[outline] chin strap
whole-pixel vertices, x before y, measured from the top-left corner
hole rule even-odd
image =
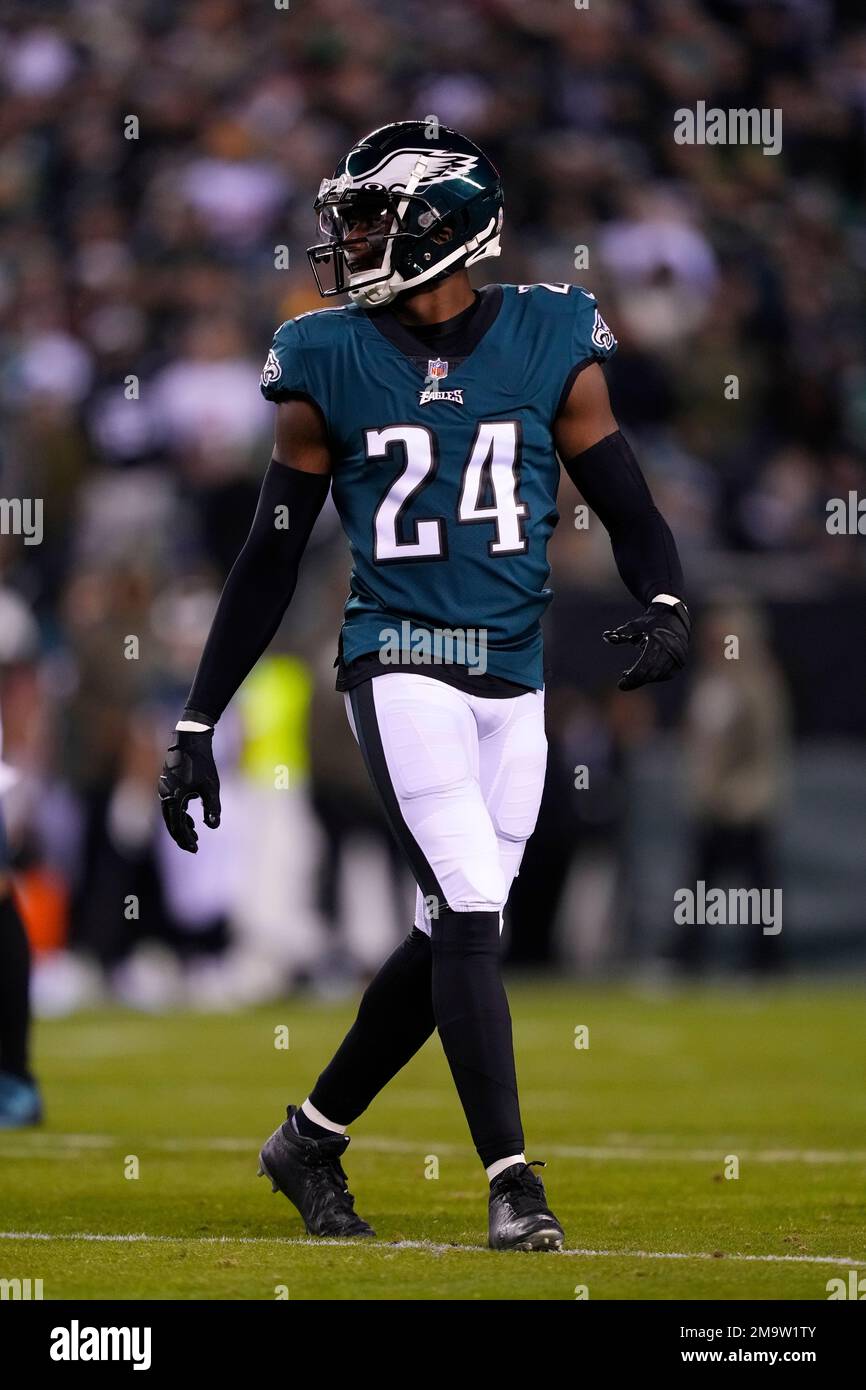
[[[472,250],[465,263],[467,267],[487,258],[498,257],[501,253],[500,234],[498,233],[476,250]],[[479,239],[487,234],[489,228],[466,244],[468,249],[478,246]]]
[[[396,287],[389,281],[382,281],[366,288],[360,288],[348,291],[348,296],[352,302],[360,304],[365,307],[380,307],[392,301],[400,291],[400,287]]]

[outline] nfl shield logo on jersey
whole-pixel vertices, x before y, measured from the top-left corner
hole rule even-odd
[[[449,362],[437,357],[436,359],[428,359],[428,368],[423,390],[419,393],[419,404],[426,405],[433,401],[448,401],[458,404],[463,405],[462,389],[453,391],[440,391],[437,383],[447,376],[449,369]]]

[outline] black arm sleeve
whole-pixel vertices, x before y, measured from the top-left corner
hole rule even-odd
[[[295,589],[300,559],[329,490],[331,477],[291,468],[272,459],[263,481],[250,533],[225,583],[183,716],[215,723],[274,636]]]
[[[563,465],[570,478],[609,532],[614,556],[621,578],[632,595],[646,607],[661,592],[683,600],[684,580],[676,545],[669,527],[657,509],[633,452],[620,431],[616,431]]]

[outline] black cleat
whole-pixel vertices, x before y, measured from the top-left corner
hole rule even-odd
[[[346,1238],[372,1237],[376,1232],[354,1212],[354,1203],[340,1159],[350,1141],[348,1135],[335,1135],[333,1139],[321,1140],[307,1138],[298,1134],[291,1123],[298,1107],[288,1106],[286,1120],[265,1143],[260,1153],[258,1175],[270,1178],[273,1192],[281,1191],[299,1210],[309,1235]]]
[[[489,1245],[491,1249],[511,1249],[524,1251],[561,1249],[564,1239],[562,1227],[548,1207],[543,1182],[531,1170],[533,1165],[544,1166],[540,1161],[535,1160],[525,1164],[517,1163],[504,1170],[491,1182],[489,1204]]]

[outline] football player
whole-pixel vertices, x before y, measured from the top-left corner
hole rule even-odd
[[[260,1152],[260,1171],[297,1206],[311,1235],[356,1237],[375,1234],[357,1213],[341,1164],[350,1126],[434,1031],[438,1031],[474,1143],[489,1180],[489,1244],[496,1249],[560,1249],[564,1236],[524,1145],[507,999],[500,972],[501,915],[537,815],[546,763],[541,617],[551,597],[545,548],[555,523],[560,462],[609,531],[619,572],[643,614],[604,637],[638,648],[618,685],[625,690],[672,677],[685,661],[690,626],[676,546],[610,409],[601,365],[616,346],[592,293],[568,284],[471,287],[467,267],[499,253],[504,203],[499,173],[475,143],[442,126],[432,138],[423,122],[401,122],[378,129],[356,144],[318,191],[319,242],[307,251],[322,297],[347,293],[349,304],[302,315],[278,328],[264,368],[261,389],[276,406],[276,442],[248,539],[227,581],[159,786],[165,822],[179,846],[195,853],[197,837],[186,803],[199,795],[207,827],[220,824],[219,781],[211,750],[214,724],[272,638],[294,591],[302,552],[330,489],[350,544],[354,566],[335,664],[353,734],[418,886],[414,926],[366,989],[352,1028],[300,1107],[294,1107]]]

